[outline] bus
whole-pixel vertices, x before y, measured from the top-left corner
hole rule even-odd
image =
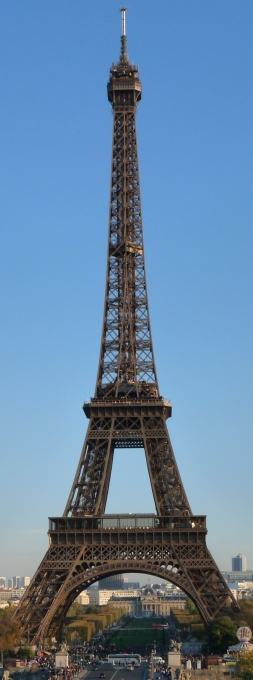
[[[127,653],[119,654],[116,653],[112,654],[108,654],[108,662],[113,664],[117,664],[123,666],[139,666],[141,662],[141,655],[132,653]]]

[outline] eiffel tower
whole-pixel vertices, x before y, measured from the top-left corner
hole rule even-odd
[[[141,85],[137,68],[128,58],[125,22],[126,9],[122,8],[122,28],[120,60],[111,67],[107,91],[114,112],[110,202],[109,235],[103,327],[95,395],[82,409],[90,421],[77,470],[63,516],[49,519],[49,548],[19,605],[15,614],[23,626],[25,640],[43,645],[45,637],[59,636],[66,613],[77,595],[95,581],[110,575],[129,572],[145,572],[176,584],[194,601],[205,623],[228,607],[237,605],[206,544],[206,517],[193,516],[178,469],[166,424],[172,412],[171,403],[160,396],[155,365],[149,314],[145,270],[136,128],[136,110],[141,98]],[[144,448],[157,514],[129,515],[106,515],[105,511],[115,448]]]

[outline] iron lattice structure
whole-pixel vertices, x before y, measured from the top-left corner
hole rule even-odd
[[[114,113],[108,252],[103,326],[98,371],[94,398],[83,407],[89,423],[81,457],[63,517],[50,520],[50,543],[49,548],[15,614],[22,624],[25,638],[30,641],[43,643],[44,637],[58,634],[68,609],[78,593],[93,582],[111,574],[132,571],[146,572],[170,580],[184,590],[195,603],[206,622],[228,606],[236,604],[226,583],[206,546],[206,531],[205,518],[193,516],[178,469],[166,425],[167,418],[171,416],[171,404],[160,396],[153,352],[146,283],[136,129],[136,110],[141,97],[141,85],[137,68],[129,60],[126,49],[125,10],[121,10],[123,25],[120,61],[111,68],[108,86],[108,98]],[[114,452],[117,447],[123,448],[144,447],[157,515],[129,516],[106,516],[105,512]]]

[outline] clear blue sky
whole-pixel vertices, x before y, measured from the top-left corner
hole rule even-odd
[[[253,448],[252,292],[253,216],[252,194],[253,174],[253,105],[252,82],[253,50],[253,0],[148,0],[128,0],[127,26],[129,57],[139,65],[144,94],[138,112],[138,135],[148,286],[154,346],[161,393],[173,401],[173,416],[168,426],[182,477],[194,513],[207,514],[208,544],[221,569],[231,568],[231,556],[241,552],[247,556],[249,568],[253,568],[252,520]],[[118,58],[120,37],[119,1],[52,0],[5,0],[0,6],[1,94],[1,236],[1,348],[1,546],[0,573],[33,574],[47,547],[47,517],[62,514],[77,465],[87,425],[81,404],[94,393],[101,333],[106,260],[111,150],[112,112],[105,93],[110,67]],[[151,512],[154,508],[142,451],[116,453],[107,512]]]

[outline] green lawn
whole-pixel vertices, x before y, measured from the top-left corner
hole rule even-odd
[[[158,630],[152,629],[152,624],[157,622],[162,619],[153,618],[148,619],[131,619],[125,624],[123,629],[115,632],[110,639],[110,644],[114,644],[116,648],[122,648],[127,647],[133,649],[155,644],[159,647],[162,647],[167,644],[168,630]]]
[[[139,619],[133,618],[129,620],[129,622],[124,625],[124,628],[130,628],[128,629],[134,628],[134,629],[138,628],[142,629],[143,628],[148,629],[152,629],[152,624],[155,623],[162,622],[162,619],[158,618],[141,618]]]
[[[120,631],[115,635],[111,641],[111,643],[115,644],[115,647],[125,647],[136,648],[148,646],[156,643],[159,647],[163,646],[163,631],[155,631],[146,629],[148,630],[140,630],[136,631],[126,630]]]

